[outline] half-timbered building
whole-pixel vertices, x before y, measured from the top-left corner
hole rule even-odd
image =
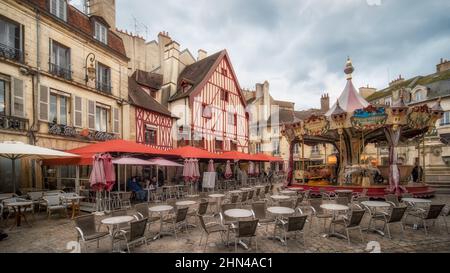
[[[212,152],[220,152],[234,150],[248,152],[248,115],[246,111],[246,103],[226,49],[185,67],[178,77],[176,93],[169,98],[169,107],[172,113],[180,118],[177,123],[178,146],[189,144],[200,147]]]
[[[131,104],[133,105],[132,112],[134,111],[134,117],[132,114],[132,119],[134,119],[136,131],[136,142],[148,145],[157,148],[166,150],[172,148],[172,134],[173,118],[169,110],[155,99],[156,95],[162,84],[162,75],[154,73],[136,70],[129,79],[129,96]]]

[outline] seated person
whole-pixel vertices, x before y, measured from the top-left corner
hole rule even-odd
[[[128,188],[135,192],[137,200],[142,201],[146,201],[147,199],[147,191],[143,190],[142,186],[138,183],[137,178],[138,177],[132,177],[128,182]]]

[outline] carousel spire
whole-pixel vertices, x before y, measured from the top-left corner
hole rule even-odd
[[[354,72],[354,68],[352,64],[352,62],[349,56],[348,55],[347,60],[345,67],[344,72],[347,76],[347,80],[351,80],[352,78],[352,73]]]
[[[443,113],[443,108],[441,106],[441,97],[439,97],[437,101],[433,106],[431,109],[433,111],[442,111]]]

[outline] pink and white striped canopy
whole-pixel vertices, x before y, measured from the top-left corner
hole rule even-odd
[[[338,99],[339,103],[339,105],[344,111],[349,112],[353,112],[354,110],[364,108],[368,106],[369,104],[359,93],[355,88],[351,80],[352,79],[348,79],[345,87],[343,91]],[[334,104],[330,109],[325,115],[330,117],[336,108],[336,103],[334,103]]]

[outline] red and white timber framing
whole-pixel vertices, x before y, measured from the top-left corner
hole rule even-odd
[[[248,152],[249,139],[248,116],[246,113],[246,104],[239,85],[227,54],[225,53],[216,67],[208,73],[208,78],[199,92],[194,92],[190,97],[192,109],[192,124],[193,134],[203,138],[203,144],[205,149],[211,152],[216,152],[229,151],[232,147],[231,143],[234,142],[238,151],[244,152]],[[212,117],[208,118],[203,117],[203,106],[211,107]],[[215,139],[224,141],[222,149],[216,149]],[[228,99],[224,100],[221,96],[221,89],[228,93]]]
[[[172,117],[155,112],[140,108],[136,106],[136,142],[144,144],[156,148],[166,150],[172,149],[173,147],[172,129],[173,121]],[[145,132],[147,125],[156,128],[156,145],[152,145],[145,142]]]

